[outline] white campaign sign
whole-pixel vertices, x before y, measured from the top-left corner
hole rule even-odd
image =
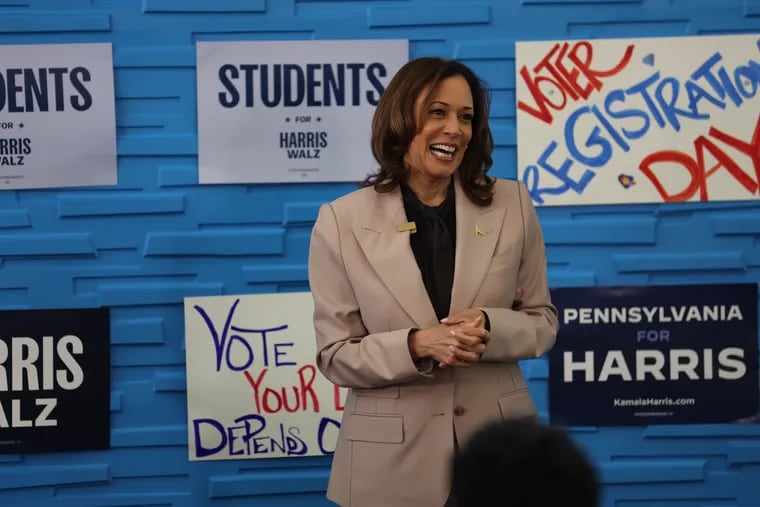
[[[12,189],[112,185],[117,183],[115,121],[112,51],[110,43],[90,44],[16,45],[0,45],[0,190]]]
[[[370,148],[371,118],[378,100],[391,78],[408,59],[408,40],[351,40],[331,41],[310,40],[298,41],[197,42],[197,65],[199,160],[199,180],[200,184],[358,181],[377,169]]]
[[[312,320],[313,302],[311,293],[294,293],[184,298],[185,320],[189,449],[189,460],[245,459],[323,455],[334,453],[346,393],[329,382],[315,367],[316,347]]]
[[[526,184],[536,205],[647,203],[699,201],[756,200],[760,197],[760,97],[760,35],[735,35],[636,39],[518,42],[516,48],[518,177]]]

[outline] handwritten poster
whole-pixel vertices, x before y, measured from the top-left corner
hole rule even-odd
[[[199,180],[201,184],[232,183],[316,182],[360,181],[377,168],[370,149],[371,120],[376,105],[390,79],[408,59],[408,40],[307,40],[301,41],[197,42],[197,90],[199,153]]]
[[[536,205],[556,205],[725,201],[730,200],[756,200],[760,198],[760,101],[758,87],[760,80],[760,35],[735,35],[636,39],[517,42],[516,53],[518,177],[525,183]]]
[[[92,44],[18,45],[0,45],[0,190],[12,189],[113,185],[117,183],[115,116],[112,54],[111,43]]]
[[[313,305],[311,293],[274,294],[186,298],[184,304],[186,333],[189,451],[189,460],[245,459],[296,456],[331,455],[334,451],[342,414],[345,391],[333,385],[318,372],[315,363],[316,346],[312,321]]]
[[[551,295],[562,319],[556,345],[549,353],[549,403],[551,423],[563,425],[626,425],[760,422],[760,392],[758,376],[758,287],[756,283],[703,285],[564,288],[553,289]]]

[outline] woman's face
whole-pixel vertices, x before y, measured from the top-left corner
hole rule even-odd
[[[457,169],[461,163],[472,134],[472,122],[474,113],[472,93],[468,84],[463,76],[457,75],[444,79],[433,93],[429,104],[423,104],[424,94],[418,98],[416,104],[417,132],[409,146],[404,160],[411,171],[410,178],[415,179],[421,177],[426,180],[433,179],[448,179]]]

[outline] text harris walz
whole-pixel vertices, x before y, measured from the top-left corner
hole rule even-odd
[[[0,138],[0,167],[5,166],[21,166],[25,165],[25,159],[32,151],[30,138]]]
[[[85,378],[83,369],[76,357],[84,352],[84,344],[78,336],[66,335],[59,338],[44,335],[40,341],[27,337],[16,337],[0,340],[0,393],[10,393],[10,400],[3,396],[0,400],[0,428],[56,427],[59,423],[55,416],[59,398],[48,396],[42,396],[31,399],[20,394],[52,392],[58,389],[69,391],[77,390],[83,383]]]
[[[279,133],[279,143],[280,148],[285,150],[289,159],[320,159],[322,150],[328,146],[328,133],[324,131],[283,131]],[[305,122],[311,121],[311,116],[297,116],[296,121]]]

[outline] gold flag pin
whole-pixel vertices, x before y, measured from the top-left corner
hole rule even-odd
[[[480,227],[476,225],[475,228],[475,234],[479,236],[484,236],[486,233],[486,231]]]
[[[412,221],[413,222],[408,222],[402,223],[397,225],[396,228],[398,232],[406,232],[415,233],[416,231],[416,223]]]

